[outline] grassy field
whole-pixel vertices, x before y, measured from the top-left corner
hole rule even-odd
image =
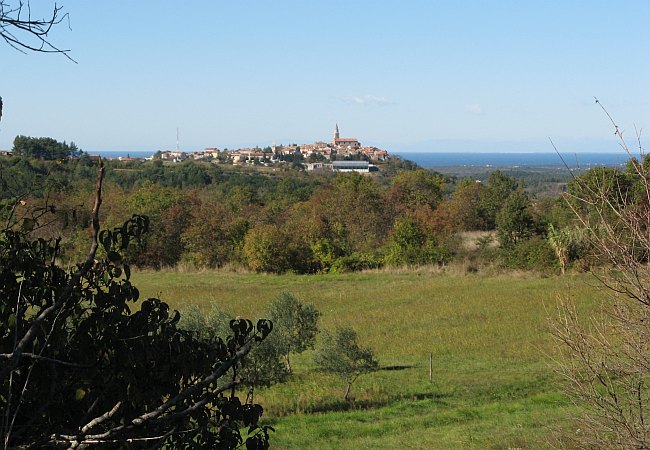
[[[277,429],[272,441],[274,448],[360,449],[391,448],[546,448],[566,434],[575,433],[570,419],[575,410],[561,393],[561,381],[553,371],[552,357],[556,350],[549,332],[548,316],[552,315],[559,295],[570,294],[584,312],[595,309],[599,296],[589,275],[543,278],[530,275],[485,277],[477,275],[447,275],[420,273],[367,273],[343,275],[279,276],[212,272],[200,273],[142,272],[133,277],[143,296],[159,296],[179,310],[192,303],[207,309],[212,302],[237,315],[252,318],[262,317],[268,302],[281,291],[289,291],[317,307],[322,313],[321,328],[332,329],[337,325],[351,325],[357,330],[363,343],[374,349],[382,367],[381,371],[360,377],[352,388],[353,403],[342,401],[343,383],[335,378],[315,371],[308,352],[295,358],[295,374],[289,383],[258,391],[256,401],[264,405],[266,421]],[[433,380],[429,381],[429,353],[433,354]]]

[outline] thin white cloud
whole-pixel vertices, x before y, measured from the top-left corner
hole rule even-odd
[[[394,104],[394,102],[384,97],[377,96],[371,95],[366,95],[364,96],[338,97],[342,101],[348,104],[356,105],[361,106],[382,106],[387,105]]]
[[[483,110],[480,104],[470,104],[465,106],[465,110],[473,114],[483,114]]]

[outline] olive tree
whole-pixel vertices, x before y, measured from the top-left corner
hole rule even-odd
[[[321,343],[316,349],[314,356],[314,360],[318,367],[323,370],[334,374],[343,379],[347,385],[344,394],[344,399],[348,400],[351,387],[358,377],[363,374],[375,371],[379,368],[379,364],[374,355],[372,349],[360,346],[358,342],[358,337],[356,332],[350,327],[342,327],[336,329],[335,333],[324,332]]]
[[[287,381],[287,368],[283,360],[283,351],[282,342],[284,338],[277,333],[278,327],[274,324],[273,333],[239,360],[230,370],[230,376],[238,378],[242,386],[248,387],[247,402],[253,402],[255,387],[268,387],[273,384]],[[223,338],[230,333],[230,323],[234,315],[222,310],[214,302],[208,311],[203,313],[197,305],[192,305],[182,311],[180,327],[206,339],[216,339]]]
[[[290,293],[284,291],[269,303],[268,316],[275,326],[274,340],[277,340],[278,347],[285,360],[288,373],[292,372],[290,353],[301,353],[310,348],[314,348],[318,331],[318,320],[321,314],[313,305],[301,303],[299,299]]]

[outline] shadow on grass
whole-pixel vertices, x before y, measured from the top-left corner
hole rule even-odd
[[[305,409],[304,413],[317,413],[340,412],[366,410],[385,407],[398,402],[407,401],[416,401],[431,400],[435,403],[441,405],[447,405],[447,402],[443,400],[449,394],[435,393],[414,393],[414,394],[389,397],[383,399],[361,400],[349,400],[339,399],[316,405],[309,408]]]
[[[396,371],[410,369],[418,367],[415,365],[394,365],[392,366],[388,366],[382,367],[378,370],[387,371]]]

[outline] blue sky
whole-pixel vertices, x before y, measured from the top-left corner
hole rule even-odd
[[[162,0],[59,0],[70,17],[70,28],[61,25],[50,37],[57,46],[70,49],[76,65],[60,55],[24,54],[0,44],[0,94],[6,103],[0,129],[0,149],[10,149],[15,135],[48,136],[76,143],[85,150],[162,150],[175,148],[177,126],[183,150],[277,144],[304,143],[329,139],[337,122],[343,135],[393,151],[552,151],[547,137],[552,137],[561,151],[618,151],[609,122],[593,100],[596,95],[634,142],[634,127],[649,129],[650,117],[650,1],[495,1],[353,1],[262,0],[238,1],[199,0],[180,2]],[[32,0],[33,6],[52,5],[48,0]]]

